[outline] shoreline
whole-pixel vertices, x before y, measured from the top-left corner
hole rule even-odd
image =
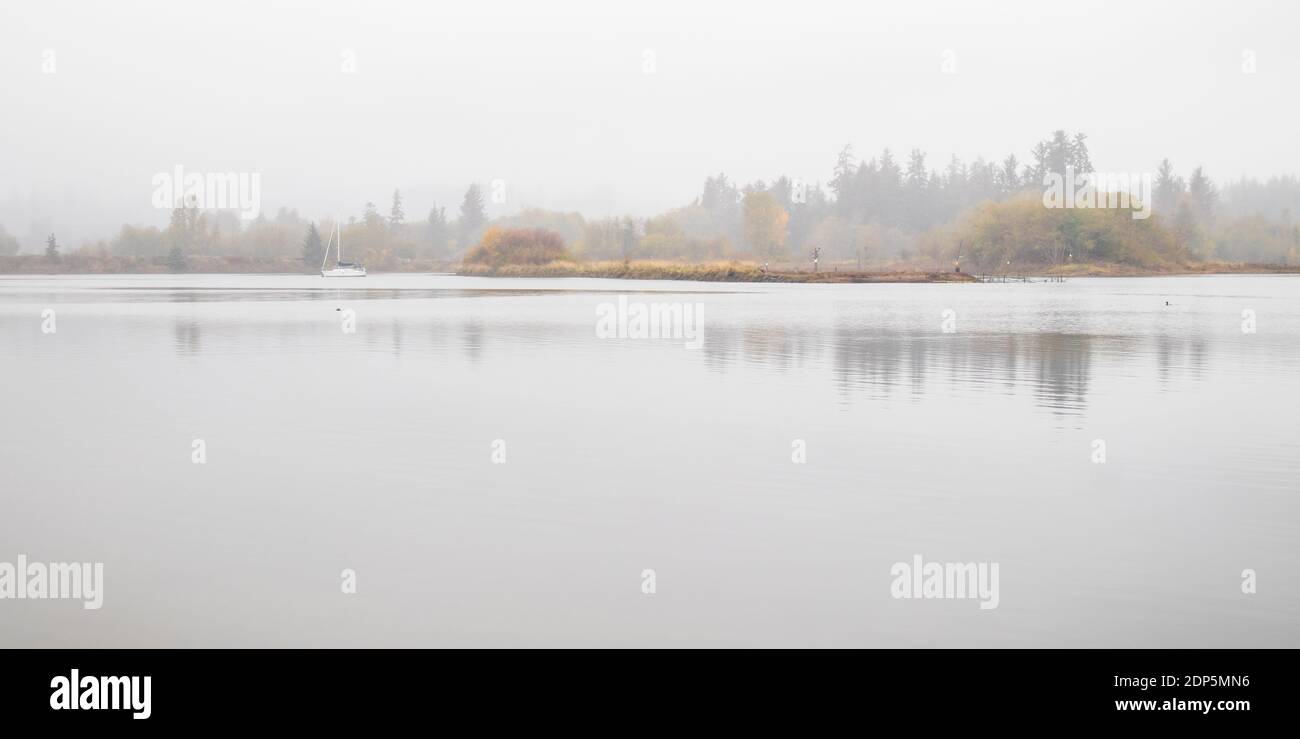
[[[1300,274],[1300,265],[1257,264],[1213,262],[1158,269],[1108,264],[1078,264],[984,273],[938,271],[909,265],[887,266],[872,270],[843,269],[831,264],[820,270],[765,269],[753,262],[680,263],[651,261],[631,262],[556,262],[540,265],[511,265],[495,266],[422,261],[387,269],[373,269],[369,274],[431,274],[495,278],[578,278],[753,283],[818,284],[876,284],[979,283],[982,277],[1005,277],[1040,279],[1082,277],[1148,277],[1226,274]],[[53,266],[38,255],[0,257],[0,276],[172,275],[319,275],[316,270],[303,269],[297,260],[205,259],[182,270],[171,270],[167,265],[131,259],[112,265],[79,263],[75,256],[65,257],[62,263]]]
[[[1047,268],[1039,272],[1027,273],[1031,276],[1054,277],[1144,277],[1206,275],[1223,274],[1300,274],[1300,265],[1208,262],[1206,263],[1193,263],[1166,269],[1135,268],[1128,265],[1089,264],[1064,267]]]
[[[904,269],[869,271],[825,269],[818,271],[765,270],[756,264],[738,262],[718,263],[614,262],[580,263],[556,263],[541,265],[507,265],[499,267],[480,265],[463,265],[456,272],[457,276],[520,278],[579,278],[764,283],[815,283],[819,284],[854,283],[911,283],[978,282],[977,278],[966,273],[929,271],[918,269]]]
[[[1014,277],[1034,280],[1067,279],[1071,277],[1148,277],[1217,274],[1300,274],[1300,265],[1277,265],[1214,263],[1185,265],[1174,269],[1135,268],[1127,265],[1092,264],[1063,267],[1036,267],[1017,270],[983,273],[937,271],[909,266],[871,270],[837,270],[832,265],[820,271],[764,270],[752,263],[720,263],[708,264],[647,262],[557,263],[542,265],[506,265],[498,267],[483,265],[463,265],[454,273],[460,276],[531,278],[593,278],[774,283],[980,283],[986,278]]]

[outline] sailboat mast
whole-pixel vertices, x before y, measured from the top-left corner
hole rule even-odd
[[[324,251],[321,269],[323,273],[328,259],[328,254],[330,246],[333,242],[334,235],[332,231],[327,243],[326,248]]]

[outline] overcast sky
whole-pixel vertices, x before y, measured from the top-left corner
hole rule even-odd
[[[306,216],[357,214],[368,199],[386,212],[393,188],[404,190],[409,218],[422,218],[435,199],[452,214],[467,183],[505,180],[508,211],[535,205],[599,215],[628,212],[643,216],[690,201],[708,173],[721,171],[740,182],[781,175],[826,181],[839,148],[850,141],[859,155],[923,148],[936,168],[950,158],[1027,156],[1030,145],[1058,128],[1086,132],[1098,170],[1150,171],[1167,155],[1182,173],[1200,163],[1217,179],[1297,172],[1300,2],[894,2],[533,2],[493,0],[452,5],[430,2],[66,2],[5,0],[0,32],[0,222],[24,237],[33,217],[77,232],[127,221],[165,224],[167,215],[150,207],[153,174],[172,169],[261,173],[263,210],[295,206]]]

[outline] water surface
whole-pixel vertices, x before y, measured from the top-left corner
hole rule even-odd
[[[1063,284],[767,285],[577,280],[502,280],[380,274],[345,282],[298,276],[162,276],[0,277],[0,559],[104,562],[105,607],[90,612],[69,601],[0,601],[0,646],[449,646],[456,645],[1089,646],[1300,646],[1300,506],[1300,277],[1243,275],[1072,280]],[[981,611],[974,600],[894,600],[889,567],[917,553],[927,561],[998,562],[1000,607]],[[690,350],[681,341],[597,339],[596,306],[619,298],[704,304],[704,345]],[[356,570],[357,594],[340,593],[341,570]],[[1258,593],[1240,592],[1244,568],[1258,572]],[[641,572],[655,569],[657,593],[641,593]],[[206,442],[207,464],[191,463],[192,440]],[[1242,310],[1255,311],[1257,332],[1242,333]],[[793,441],[806,444],[807,464],[792,463]],[[1106,464],[1092,463],[1095,439],[1106,442]],[[57,332],[42,333],[44,310],[55,311]],[[493,464],[493,441],[503,440],[506,463]],[[355,334],[340,330],[346,310],[355,311]],[[944,310],[955,316],[955,332],[943,332]]]

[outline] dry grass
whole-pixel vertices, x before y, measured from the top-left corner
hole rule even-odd
[[[1110,263],[1077,263],[1046,268],[1039,270],[1029,270],[1029,274],[1039,274],[1082,277],[1125,277],[1200,274],[1275,274],[1300,273],[1300,265],[1255,264],[1220,262],[1188,262],[1180,264],[1170,264],[1159,267],[1148,267]]]
[[[624,262],[582,262],[558,261],[542,265],[504,265],[496,267],[474,264],[463,264],[457,274],[470,276],[517,277],[569,277],[726,282],[831,283],[898,282],[962,282],[974,280],[969,275],[954,273],[914,271],[872,272],[826,271],[821,272],[764,270],[756,263],[739,261],[695,263],[645,260]]]

